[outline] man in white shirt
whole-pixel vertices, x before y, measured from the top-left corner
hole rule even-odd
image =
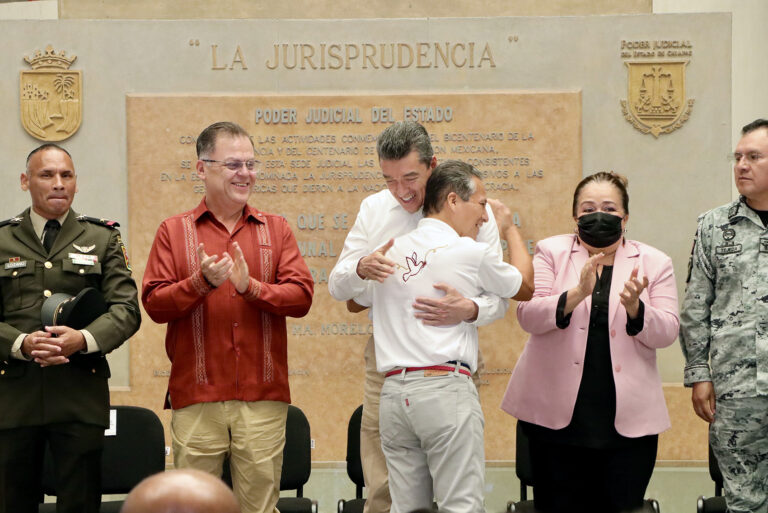
[[[443,513],[483,513],[484,473],[484,422],[479,400],[471,375],[477,369],[478,343],[477,327],[469,323],[459,323],[452,326],[431,326],[415,320],[414,303],[417,297],[438,297],[442,294],[432,286],[437,282],[447,283],[464,296],[477,296],[484,292],[507,298],[530,299],[532,292],[532,275],[523,277],[517,268],[500,260],[489,245],[475,240],[481,227],[488,219],[486,208],[487,201],[480,173],[469,164],[449,160],[435,168],[426,185],[422,219],[415,230],[394,240],[383,253],[394,263],[395,271],[381,282],[369,281],[364,293],[355,298],[355,303],[372,308],[377,370],[386,377],[381,394],[380,415],[381,440],[389,472],[392,512],[403,513],[430,506],[434,497]],[[510,243],[512,254],[527,270],[531,259],[519,240],[507,214],[501,225],[502,236]]]
[[[437,164],[427,131],[418,122],[396,122],[384,130],[377,140],[377,150],[379,161],[388,189],[374,194],[363,200],[356,220],[345,241],[344,248],[329,277],[328,290],[334,298],[341,301],[351,300],[363,292],[369,280],[382,281],[394,271],[394,264],[382,251],[390,239],[413,231],[423,216],[421,212],[427,179]],[[372,336],[365,349],[366,371],[361,428],[361,454],[367,497],[364,513],[387,513],[390,508],[387,471],[379,434],[379,397],[384,378],[376,369],[376,360]],[[446,294],[437,299],[433,295],[417,298],[415,305],[415,316],[426,324],[434,326],[449,326],[465,322],[481,326],[504,316],[509,304],[494,294],[482,294],[468,299],[446,284],[434,283],[435,287]],[[487,207],[488,221],[481,226],[477,240],[487,243],[500,262],[502,254],[494,213]],[[510,249],[517,253],[517,241],[523,247],[519,234],[515,232],[516,246]]]

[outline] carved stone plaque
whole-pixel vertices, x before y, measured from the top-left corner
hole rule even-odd
[[[531,252],[537,239],[572,230],[571,207],[573,189],[581,177],[581,97],[579,92],[476,92],[446,94],[213,96],[128,96],[127,101],[128,170],[131,254],[136,280],[141,280],[156,228],[165,217],[194,208],[204,195],[204,186],[195,173],[195,138],[204,127],[216,121],[229,120],[241,124],[252,136],[257,155],[265,163],[249,202],[259,209],[287,217],[316,282],[312,311],[304,319],[288,319],[290,384],[293,402],[306,411],[316,443],[312,458],[321,461],[344,461],[347,419],[362,401],[363,349],[372,329],[366,313],[351,314],[328,294],[327,278],[337,258],[363,198],[385,187],[375,151],[376,136],[395,120],[412,119],[423,123],[429,132],[438,161],[453,158],[467,161],[483,172],[487,193],[509,205]],[[489,459],[512,459],[514,420],[499,409],[500,399],[526,338],[516,323],[514,301],[506,318],[480,330],[480,343],[486,366],[479,388],[486,420],[486,450]],[[164,350],[165,328],[146,318],[139,333],[132,340],[132,401],[161,406],[167,379],[160,370],[170,368]]]

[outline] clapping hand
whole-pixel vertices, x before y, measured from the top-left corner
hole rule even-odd
[[[239,293],[244,293],[247,289],[250,281],[249,270],[247,263],[238,242],[233,242],[233,264],[232,271],[229,278]],[[225,256],[229,256],[226,252]]]
[[[225,252],[220,260],[216,254],[210,255],[206,254],[203,243],[200,243],[197,248],[197,252],[200,263],[201,270],[205,278],[212,286],[217,287],[229,279],[233,271],[234,263],[231,257]]]
[[[591,295],[595,286],[597,275],[598,261],[605,255],[601,252],[591,256],[587,261],[583,267],[580,274],[580,279],[577,288],[580,297],[585,298]]]
[[[648,278],[644,276],[641,282],[638,278],[638,274],[639,270],[636,266],[631,273],[629,280],[625,282],[624,290],[619,294],[621,303],[625,308],[630,319],[634,319],[637,317],[639,308],[639,297],[642,292],[648,285]]]

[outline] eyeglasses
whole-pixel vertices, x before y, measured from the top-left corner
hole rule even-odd
[[[256,160],[252,159],[244,161],[236,160],[232,160],[224,161],[208,159],[199,159],[202,161],[208,163],[217,163],[222,165],[231,171],[236,171],[240,170],[244,165],[248,171],[257,171],[261,169],[261,161]]]
[[[744,154],[737,152],[729,155],[728,159],[735,164],[741,162],[742,158],[746,158],[747,162],[751,164],[755,164],[764,158],[764,155],[757,152],[751,152]]]

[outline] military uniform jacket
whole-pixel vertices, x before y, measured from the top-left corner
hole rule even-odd
[[[717,399],[753,397],[768,394],[768,232],[757,214],[747,206],[743,197],[733,203],[716,208],[700,216],[689,267],[689,276],[680,321],[680,340],[686,361],[684,381],[686,386],[703,381],[713,381]]]
[[[140,320],[136,286],[127,263],[125,249],[115,224],[81,216],[71,210],[63,224],[49,255],[34,231],[28,209],[19,216],[0,224],[0,413],[0,429],[73,421],[108,426],[109,397],[107,379],[110,374],[105,354],[117,348],[139,328]],[[44,368],[35,362],[16,359],[10,356],[12,345],[20,334],[43,330],[40,313],[44,299],[54,293],[76,294],[85,287],[94,287],[103,294],[110,309],[85,328],[95,339],[101,351],[92,354],[74,353],[69,363]],[[78,255],[90,255],[93,265],[83,264]]]

